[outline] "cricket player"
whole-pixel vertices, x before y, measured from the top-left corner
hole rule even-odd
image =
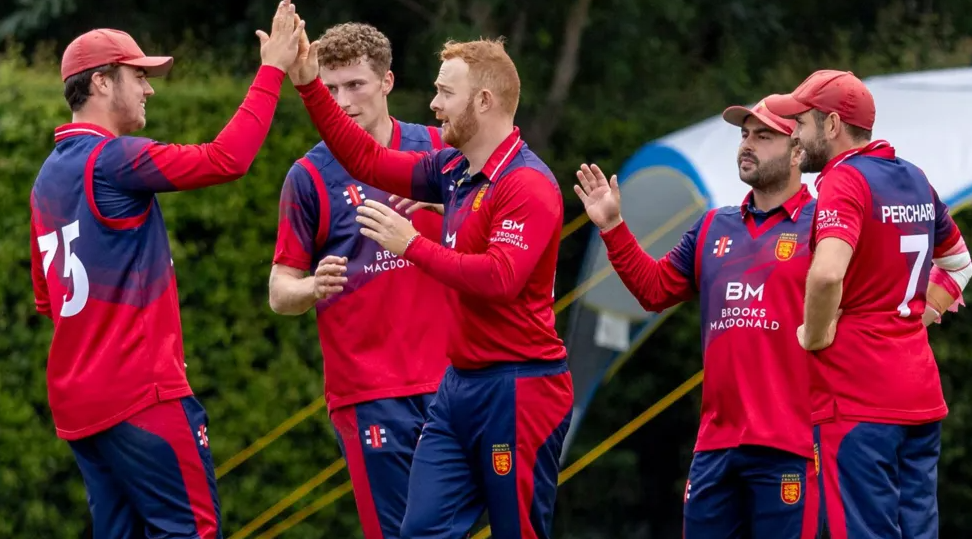
[[[886,140],[871,141],[875,112],[874,100],[865,85],[850,72],[823,70],[810,75],[793,93],[767,100],[770,110],[798,121],[793,136],[804,153],[800,170],[820,173],[816,181],[819,198],[812,236],[813,261],[807,277],[805,319],[797,334],[801,344],[816,355],[811,363],[811,384],[815,443],[819,445],[827,523],[832,538],[938,538],[937,467],[940,450],[941,421],[947,414],[939,374],[924,326],[960,298],[972,272],[966,244],[942,201],[919,168],[898,156]]]
[[[520,86],[517,69],[499,41],[483,40],[463,43],[448,42],[440,54],[442,62],[431,107],[442,122],[442,138],[451,148],[423,152],[393,150],[380,144],[346,114],[318,76],[316,63],[299,59],[300,68],[291,72],[316,127],[337,160],[358,180],[405,198],[445,205],[445,227],[440,235],[426,237],[393,209],[370,199],[357,208],[361,233],[455,291],[453,309],[436,324],[446,335],[450,365],[431,405],[412,465],[407,508],[401,532],[403,538],[465,538],[484,509],[488,510],[494,538],[550,538],[561,449],[570,420],[574,394],[564,346],[554,327],[553,289],[563,211],[562,197],[552,171],[526,146],[514,124]]]
[[[737,159],[740,180],[752,188],[740,205],[713,209],[702,216],[671,251],[657,261],[645,252],[622,218],[620,194],[616,175],[608,181],[598,166],[581,165],[575,190],[606,245],[608,257],[624,284],[646,310],[659,312],[699,294],[701,305],[704,376],[700,429],[684,495],[684,539],[730,539],[744,537],[784,539],[813,539],[818,527],[818,501],[809,405],[808,354],[792,337],[802,320],[799,309],[810,259],[808,244],[815,203],[797,167],[801,155],[790,138],[795,123],[768,112],[762,100],[752,109],[734,105],[723,112],[723,119],[742,130]]]
[[[405,511],[412,457],[432,399],[449,363],[440,322],[450,317],[446,286],[414,265],[361,234],[356,211],[367,199],[387,203],[391,195],[355,179],[345,170],[322,141],[294,164],[287,176],[281,193],[278,238],[270,280],[270,302],[274,312],[297,316],[315,306],[324,361],[325,393],[330,416],[351,476],[359,516],[365,539],[398,538]],[[395,150],[428,152],[442,147],[439,129],[397,121],[389,116],[387,97],[393,86],[391,45],[387,37],[371,25],[348,23],[329,28],[321,38],[318,53],[321,80],[345,113],[382,145]],[[413,225],[425,236],[440,237],[444,220],[438,212],[412,204],[409,209]]]
[[[73,113],[73,121],[54,130],[54,149],[40,169],[31,193],[32,276],[37,311],[53,320],[54,328],[47,369],[49,400],[58,437],[68,441],[85,480],[95,539],[143,537],[211,539],[221,537],[219,503],[207,431],[208,418],[187,381],[175,274],[165,225],[155,193],[199,188],[233,181],[246,174],[269,130],[285,73],[297,55],[303,25],[288,0],[279,3],[270,36],[259,30],[262,64],[239,110],[213,142],[200,145],[165,144],[130,135],[146,126],[146,102],[154,92],[147,78],[167,74],[174,59],[146,56],[129,34],[114,29],[96,29],[75,39],[66,49],[60,65],[65,97]]]

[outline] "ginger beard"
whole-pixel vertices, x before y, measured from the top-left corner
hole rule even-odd
[[[474,97],[470,97],[464,110],[458,117],[453,119],[445,118],[442,137],[444,143],[455,148],[460,148],[471,140],[473,136],[477,133],[479,125],[474,108]]]

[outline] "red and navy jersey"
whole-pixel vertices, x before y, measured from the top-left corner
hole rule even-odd
[[[668,254],[656,261],[647,254],[624,223],[603,234],[610,260],[622,281],[647,311],[660,311],[698,295],[700,297],[704,376],[700,426],[696,452],[752,445],[772,447],[807,457],[813,457],[809,394],[809,356],[794,336],[802,323],[806,273],[810,263],[809,240],[815,203],[806,186],[772,212],[760,212],[752,206],[750,195],[741,207],[727,207],[711,210],[701,217]]]
[[[819,202],[815,220],[813,245],[827,237],[839,238],[855,249],[843,281],[842,313],[833,345],[816,353],[812,381],[814,420],[820,423],[837,417],[858,421],[916,424],[943,419],[947,413],[938,370],[922,319],[932,259],[941,257],[962,238],[946,207],[919,167],[895,156],[895,150],[885,141],[876,141],[863,148],[850,151],[834,158],[818,177]]]
[[[262,67],[237,114],[213,143],[189,146],[169,145],[138,137],[118,136],[94,124],[68,124],[55,129],[55,148],[39,171],[31,193],[32,274],[37,311],[53,319],[54,329],[47,370],[49,400],[58,436],[71,441],[108,429],[155,403],[192,395],[186,376],[176,279],[165,224],[155,193],[191,189],[234,180],[246,173],[268,132],[284,75],[278,68]]]
[[[429,152],[394,151],[380,145],[343,112],[319,80],[299,89],[318,131],[341,163],[357,179],[392,193],[412,199],[446,204],[445,226],[441,237],[422,237],[412,242],[402,257],[455,291],[451,316],[441,322],[448,335],[447,354],[456,368],[477,368],[499,362],[565,359],[566,350],[554,327],[553,290],[564,204],[558,185],[550,169],[526,145],[515,128],[492,154],[479,172],[468,174],[469,162],[458,150],[451,148]]]
[[[448,363],[442,321],[450,318],[447,288],[411,263],[381,248],[377,242],[361,235],[356,208],[368,199],[388,204],[389,194],[356,180],[341,166],[324,143],[319,143],[291,168],[281,193],[278,235],[274,263],[312,272],[326,255],[348,257],[347,283],[342,293],[317,302],[316,307],[320,342],[324,359],[325,396],[330,410],[371,400],[417,395],[436,391]],[[440,134],[436,128],[394,121],[391,148],[407,151],[429,151],[441,147]],[[421,234],[436,237],[442,234],[443,218],[432,210],[424,209],[412,214],[412,223]]]

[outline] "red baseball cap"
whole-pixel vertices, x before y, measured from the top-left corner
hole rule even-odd
[[[169,72],[173,63],[173,58],[168,56],[146,56],[131,36],[124,32],[112,29],[95,29],[78,37],[70,43],[64,52],[61,63],[61,71],[62,81],[73,75],[89,69],[109,64],[120,64],[144,69],[149,77],[163,76]]]
[[[766,106],[766,100],[777,95],[777,94],[763,99],[752,108],[748,108],[741,106],[729,106],[722,114],[723,119],[730,124],[740,127],[743,127],[745,120],[751,115],[755,117],[762,122],[771,128],[785,135],[791,135],[796,125],[795,120],[783,118],[770,111]]]
[[[843,122],[868,130],[872,130],[875,119],[875,107],[873,96],[861,80],[850,71],[820,70],[813,73],[790,94],[774,96],[766,100],[766,107],[780,116],[792,118],[809,110],[815,109],[825,113],[837,113]]]

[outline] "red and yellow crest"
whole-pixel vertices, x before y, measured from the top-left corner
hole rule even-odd
[[[473,212],[477,211],[481,207],[482,201],[489,186],[489,184],[487,181],[481,188],[477,194],[473,202],[472,207]]]
[[[791,233],[783,233],[780,236],[776,245],[775,255],[779,261],[786,261],[793,257],[797,249],[797,245],[798,235]]]
[[[796,474],[783,474],[781,481],[781,498],[783,502],[789,505],[793,505],[800,501],[802,494],[802,486],[800,476]]]
[[[509,474],[512,468],[512,453],[508,444],[495,444],[493,447],[492,460],[494,472],[501,476]]]

